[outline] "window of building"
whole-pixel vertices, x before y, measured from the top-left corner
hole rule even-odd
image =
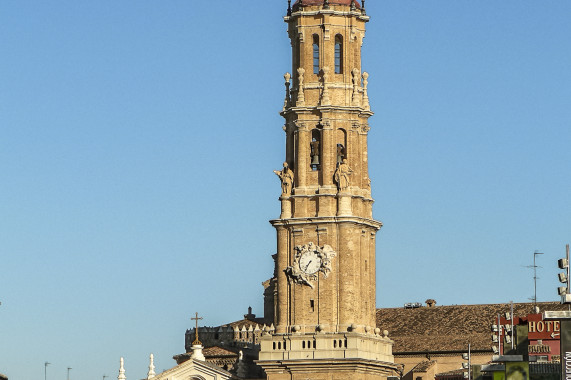
[[[342,36],[340,35],[336,35],[335,40],[335,73],[340,75],[343,71],[343,49]]]
[[[320,56],[319,47],[319,36],[315,34],[314,36],[313,34],[313,73],[315,74],[319,74],[319,54]]]

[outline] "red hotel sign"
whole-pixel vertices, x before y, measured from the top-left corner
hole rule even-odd
[[[538,314],[539,320],[532,321],[532,315],[529,316],[528,323],[528,339],[533,340],[551,340],[555,339],[558,340],[560,339],[561,329],[560,321],[555,321],[551,320],[545,321],[541,320],[541,316],[542,315]]]

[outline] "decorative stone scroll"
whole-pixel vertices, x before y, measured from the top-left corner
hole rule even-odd
[[[311,242],[307,244],[295,247],[295,255],[293,264],[284,270],[289,280],[297,284],[310,286],[313,290],[314,286],[311,281],[317,281],[319,272],[323,273],[324,278],[327,278],[332,269],[331,260],[336,256],[336,252],[328,244],[320,247]]]

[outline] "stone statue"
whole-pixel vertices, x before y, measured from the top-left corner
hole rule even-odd
[[[293,185],[294,175],[293,171],[289,168],[287,162],[283,162],[283,169],[280,171],[274,170],[274,173],[280,178],[282,187],[282,196],[290,196],[292,189]]]
[[[350,184],[349,176],[353,173],[352,169],[347,165],[347,159],[343,159],[342,163],[338,165],[338,166],[334,174],[334,179],[337,184],[339,191],[347,190]]]

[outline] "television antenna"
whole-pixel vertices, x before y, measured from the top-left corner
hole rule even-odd
[[[538,252],[538,250],[535,250],[533,254],[533,265],[524,266],[527,268],[533,268],[534,272],[534,277],[533,275],[534,283],[534,295],[532,298],[528,298],[533,301],[534,305],[534,309],[536,309],[537,305],[537,278],[538,280],[537,273],[537,268],[543,268],[540,266],[536,265],[536,257],[537,255],[541,255],[545,254],[542,252]]]

